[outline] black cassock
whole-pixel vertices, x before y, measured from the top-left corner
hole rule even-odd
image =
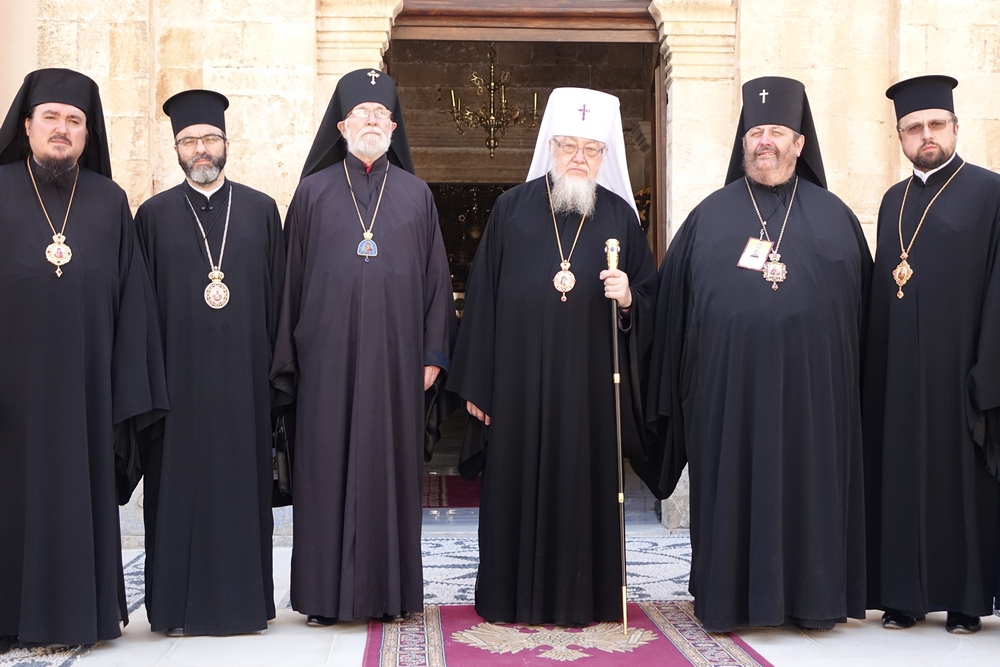
[[[182,628],[189,634],[234,634],[263,630],[275,613],[272,582],[271,437],[269,371],[284,272],[284,244],[277,206],[269,196],[227,180],[209,201],[185,182],[153,197],[138,209],[136,223],[156,295],[163,340],[171,412],[151,433],[150,441],[144,448],[146,551],[146,605],[152,631]],[[230,186],[233,199],[221,268],[231,296],[227,306],[214,310],[203,298],[210,268],[203,237],[194,216],[197,211],[211,247],[213,262],[218,263],[226,225]]]
[[[649,387],[649,417],[657,431],[655,455],[664,457],[661,478],[653,487],[661,496],[671,493],[685,464],[689,463],[692,551],[690,586],[697,616],[709,631],[729,631],[742,624],[774,626],[790,621],[806,626],[864,616],[864,522],[860,400],[861,340],[872,260],[857,218],[836,196],[801,178],[779,252],[788,276],[775,292],[759,271],[736,267],[749,237],[758,238],[761,228],[743,178],[712,194],[690,213],[666,254],[661,270]],[[792,182],[775,188],[754,185],[754,194],[772,240],[777,241],[792,191]]]
[[[113,429],[145,427],[167,403],[153,296],[124,191],[107,178],[85,169],[81,171],[64,236],[73,256],[58,278],[44,254],[53,237],[23,162],[0,166],[0,400],[0,580],[0,635],[19,635],[22,642],[88,644],[120,636],[120,620],[127,621],[116,496]],[[56,231],[61,229],[72,186],[60,187],[37,183]]]
[[[423,581],[420,545],[424,434],[423,366],[432,364],[447,369],[449,362],[449,329],[454,317],[451,279],[432,195],[424,182],[405,171],[379,157],[368,175],[361,161],[349,154],[346,161],[366,229],[379,206],[372,230],[378,254],[367,261],[357,253],[364,236],[341,161],[302,180],[290,204],[285,227],[288,250],[286,280],[272,374],[273,385],[295,401],[297,423],[293,477],[294,537],[291,577],[291,606],[301,613],[350,620],[423,609]],[[384,176],[384,194],[378,204]]]
[[[577,281],[563,303],[552,281],[561,264],[544,180],[538,177],[503,194],[494,206],[469,278],[464,312],[448,387],[492,417],[485,431],[485,452],[474,435],[481,425],[473,418],[462,455],[463,475],[482,470],[479,535],[480,563],[476,588],[476,613],[490,621],[576,625],[621,619],[622,612],[611,305],[599,275],[607,266],[605,243],[610,237],[621,241],[620,269],[629,276],[633,299],[629,331],[619,333],[624,448],[632,456],[641,456],[637,369],[649,342],[656,263],[633,210],[618,196],[599,186],[595,211],[584,223],[570,264]],[[581,220],[580,214],[558,214],[557,220],[564,253],[569,254]]]
[[[900,262],[899,217],[906,181],[894,185],[882,200],[867,342],[864,393],[867,504],[869,539],[869,608],[896,608],[917,615],[930,611],[955,611],[977,616],[990,615],[1000,549],[1000,483],[988,472],[982,442],[991,440],[990,462],[996,475],[1000,400],[1000,176],[967,163],[933,204],[914,243],[908,261],[914,272],[899,299],[892,272]],[[926,185],[914,176],[903,211],[902,236],[907,246],[926,207],[963,162],[957,155],[946,167],[930,176]]]

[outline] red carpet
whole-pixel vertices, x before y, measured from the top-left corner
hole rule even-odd
[[[553,666],[583,659],[580,664],[589,667],[612,667],[626,664],[654,667],[669,667],[695,665],[707,667],[769,667],[769,663],[735,635],[713,634],[704,631],[695,619],[690,602],[629,603],[628,634],[623,633],[620,624],[597,624],[582,628],[562,628],[547,626],[497,625],[486,623],[475,613],[472,606],[425,606],[424,612],[395,623],[371,622],[362,667],[446,667],[450,666],[519,667]]]
[[[480,476],[471,482],[465,480],[459,476],[429,474],[424,476],[423,501],[422,506],[426,508],[478,508],[480,495]]]

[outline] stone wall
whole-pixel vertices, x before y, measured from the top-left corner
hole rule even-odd
[[[907,171],[894,132],[894,114],[883,90],[898,79],[925,73],[949,73],[961,81],[955,95],[960,127],[959,151],[973,163],[1000,170],[1000,34],[993,0],[652,0],[649,9],[660,30],[668,100],[666,126],[667,219],[661,230],[667,238],[701,199],[722,185],[731,149],[743,80],[767,74],[791,76],[804,81],[816,121],[831,189],[858,213],[871,240],[881,193]],[[358,67],[378,67],[390,41],[392,23],[405,0],[19,0],[0,24],[4,71],[0,77],[0,97],[9,102],[25,73],[36,66],[72,67],[92,76],[101,86],[111,139],[113,170],[134,208],[149,196],[180,181],[169,124],[159,107],[167,97],[187,87],[210,87],[226,94],[232,102],[227,118],[231,144],[229,176],[273,195],[283,212],[288,205],[315,130],[339,76]],[[680,490],[671,501],[674,525],[684,525],[686,498]],[[537,54],[531,64],[545,65],[560,54]]]
[[[151,52],[152,88],[144,114],[152,119],[149,155],[151,178],[146,184],[150,195],[172,186],[183,180],[172,146],[172,131],[167,117],[162,113],[162,103],[173,94],[189,88],[208,88],[225,94],[231,102],[226,117],[230,148],[227,176],[272,195],[284,211],[291,198],[314,133],[313,111],[317,72],[316,51],[316,3],[312,0],[217,0],[199,3],[188,0],[157,0],[151,3]]]
[[[690,211],[707,195],[722,186],[730,157],[735,124],[739,114],[739,71],[737,55],[737,4],[735,0],[697,0],[682,2],[652,0],[649,11],[657,22],[661,38],[661,53],[666,65],[666,89],[667,99],[666,142],[667,220],[661,222],[661,238],[671,238]]]
[[[979,165],[996,171],[1000,170],[1000,23],[1000,6],[996,1],[964,0],[900,0],[896,79],[931,73],[951,74],[960,82],[954,93],[960,128],[958,150],[962,156]],[[906,171],[905,158],[899,153],[901,160],[900,179]]]
[[[36,31],[38,12],[38,0],[18,0],[4,5],[4,21],[0,23],[0,62],[3,66],[0,70],[0,113],[5,114],[25,75],[37,67],[37,40]]]
[[[995,21],[996,3],[967,0],[816,0],[806,3],[796,0],[654,0],[649,9],[660,25],[663,52],[668,58],[668,176],[670,183],[670,233],[674,232],[693,205],[722,185],[740,107],[740,86],[744,81],[763,75],[789,76],[805,82],[822,149],[829,187],[856,212],[873,244],[878,207],[884,191],[908,172],[908,163],[899,149],[892,106],[883,91],[895,81],[922,74],[948,73],[961,81],[954,94],[961,127],[959,152],[969,160],[991,169],[1000,169],[1000,29]]]

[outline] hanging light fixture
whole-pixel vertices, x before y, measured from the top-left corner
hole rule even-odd
[[[496,78],[496,56],[495,43],[491,43],[489,50],[489,83],[474,70],[470,80],[476,87],[477,95],[482,96],[488,92],[488,100],[480,105],[478,110],[462,107],[461,98],[456,98],[454,89],[451,90],[452,107],[451,111],[457,132],[462,135],[470,128],[482,127],[488,135],[485,141],[491,160],[499,143],[499,138],[504,136],[508,128],[526,123],[527,115],[522,113],[521,108],[515,105],[507,106],[505,92],[510,79],[510,71],[502,72]],[[535,93],[531,115],[531,128],[536,126],[538,116],[537,107],[537,93]]]

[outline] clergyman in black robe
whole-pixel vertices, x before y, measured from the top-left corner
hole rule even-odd
[[[964,161],[956,152],[958,129],[951,91],[958,81],[946,76],[925,76],[902,81],[886,91],[895,104],[898,133],[904,154],[914,164],[914,175],[886,191],[878,216],[878,238],[865,358],[864,405],[868,526],[868,606],[885,610],[883,625],[889,628],[908,628],[930,611],[946,611],[948,632],[974,632],[982,626],[979,617],[992,613],[1000,546],[1000,305],[1000,176]]]
[[[167,408],[162,359],[152,292],[125,193],[111,179],[103,112],[95,82],[71,70],[45,69],[28,74],[0,130],[0,351],[0,554],[0,639],[19,636],[21,644],[89,644],[118,637],[128,618],[122,568],[118,500],[125,504],[139,477],[134,437]],[[116,470],[123,486],[116,493]]]
[[[358,69],[340,79],[316,138],[286,218],[287,267],[272,373],[273,384],[295,407],[297,429],[293,465],[294,540],[291,569],[291,604],[312,626],[369,617],[398,616],[423,609],[423,582],[420,544],[424,433],[424,392],[449,365],[449,331],[454,315],[451,280],[435,206],[428,185],[414,176],[394,82],[386,73]]]
[[[653,485],[660,498],[671,493],[686,463],[689,469],[692,558],[690,585],[697,617],[710,632],[730,631],[741,625],[774,626],[792,622],[803,628],[824,629],[865,614],[865,554],[860,396],[861,342],[872,259],[857,218],[840,199],[828,192],[814,126],[802,83],[783,77],[764,77],[743,85],[743,106],[726,186],[707,197],[691,212],[672,243],[661,266],[648,397],[648,416],[657,433],[652,458],[663,457],[660,475]]]
[[[495,204],[470,272],[463,315],[448,387],[466,400],[471,419],[459,469],[465,476],[482,475],[479,527],[480,559],[475,597],[476,612],[489,622],[548,623],[571,626],[622,619],[622,573],[619,508],[612,334],[619,328],[623,447],[628,454],[639,455],[642,429],[637,370],[649,342],[655,272],[653,257],[636,215],[627,174],[618,98],[592,89],[562,88],[554,90],[548,100],[528,181],[504,193]],[[609,271],[605,249],[609,238],[620,241],[620,268]],[[576,283],[566,292],[553,283],[565,258]],[[621,314],[612,320],[616,300]]]
[[[184,182],[152,197],[138,209],[136,223],[156,295],[165,356],[171,411],[144,446],[145,600],[151,629],[177,635],[223,635],[262,631],[275,615],[272,574],[270,362],[284,272],[284,242],[276,203],[268,196],[224,177],[228,150],[225,121],[226,97],[212,91],[194,90],[179,93],[165,102],[163,111],[170,116],[178,159],[186,177]],[[208,276],[217,268],[224,275],[218,283]]]

